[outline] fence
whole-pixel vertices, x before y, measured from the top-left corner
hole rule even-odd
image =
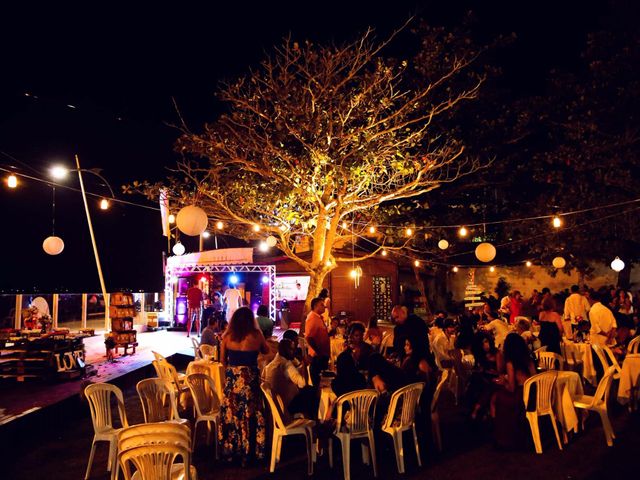
[[[97,331],[110,330],[109,311],[109,293],[105,299],[102,294],[94,293],[87,293],[71,294],[66,293],[62,294],[0,294],[0,329],[12,328],[21,329],[28,308],[35,303],[40,306],[39,310],[46,310],[40,313],[51,315],[53,328],[67,328],[71,330],[86,329],[93,329]],[[146,324],[148,312],[164,312],[164,292],[140,292],[133,293],[136,310],[136,317],[134,317],[134,324]]]

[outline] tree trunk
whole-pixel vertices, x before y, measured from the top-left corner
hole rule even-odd
[[[622,289],[628,290],[630,286],[630,279],[632,266],[631,262],[628,262],[624,269],[618,272],[617,279],[617,287]]]
[[[427,317],[431,317],[431,312],[429,306],[429,302],[427,296],[425,285],[423,280],[418,269],[414,267],[413,269],[416,281],[422,298],[424,298],[423,304],[425,309],[425,314]]]
[[[305,330],[305,323],[306,317],[311,308],[311,301],[318,296],[323,287],[324,280],[329,272],[323,268],[317,272],[310,272],[310,280],[308,292],[305,303],[300,325],[300,335],[304,334]]]

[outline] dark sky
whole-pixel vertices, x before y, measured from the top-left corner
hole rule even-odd
[[[72,166],[74,152],[79,154],[84,168],[101,167],[119,196],[120,185],[138,178],[161,179],[175,158],[171,148],[178,132],[165,124],[178,122],[171,98],[175,98],[188,124],[196,129],[220,110],[213,96],[219,81],[246,73],[273,45],[290,32],[298,40],[346,42],[371,25],[383,36],[414,14],[435,23],[455,24],[466,10],[474,9],[478,20],[477,35],[488,38],[500,33],[517,32],[518,40],[502,59],[506,80],[515,89],[542,89],[546,72],[553,67],[569,67],[576,62],[587,32],[611,23],[612,2],[544,1],[416,1],[372,2],[344,0],[340,2],[200,2],[210,7],[182,2],[142,7],[108,2],[86,2],[71,9],[55,1],[48,6],[26,5],[15,11],[0,10],[0,167],[14,166],[23,173],[45,177],[48,166],[57,162]],[[4,223],[0,242],[4,256],[0,265],[0,290],[18,289],[26,291],[98,291],[98,282],[80,193],[57,189],[56,231],[66,242],[65,252],[54,258],[42,252],[41,241],[51,233],[51,187],[25,180],[17,190],[0,187],[0,209]],[[161,253],[166,244],[161,235],[159,213],[130,206],[114,206],[108,213],[97,210],[97,200],[90,200],[109,291],[121,288],[153,290],[162,288]],[[95,179],[87,177],[88,189],[97,193],[108,193]],[[405,46],[402,37],[392,48],[400,56]],[[77,188],[77,180],[69,179],[68,184]]]

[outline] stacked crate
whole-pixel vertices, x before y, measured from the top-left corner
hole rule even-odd
[[[132,347],[134,355],[137,344],[136,331],[133,327],[133,319],[136,313],[134,303],[133,294],[129,293],[118,292],[110,295],[109,315],[111,320],[112,331],[108,335],[114,340],[116,354],[119,347],[123,347],[125,356],[128,352],[128,348]]]

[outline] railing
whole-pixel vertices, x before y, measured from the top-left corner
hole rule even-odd
[[[12,328],[19,329],[24,328],[24,320],[28,309],[34,302],[44,304],[38,297],[44,300],[48,309],[46,313],[51,316],[53,328],[67,328],[71,330],[88,329],[93,329],[97,331],[110,331],[109,310],[109,294],[105,300],[102,294],[96,293],[79,293],[39,294],[0,294],[0,329]],[[146,324],[150,312],[164,312],[164,292],[142,292],[133,294],[136,310],[135,325]]]

